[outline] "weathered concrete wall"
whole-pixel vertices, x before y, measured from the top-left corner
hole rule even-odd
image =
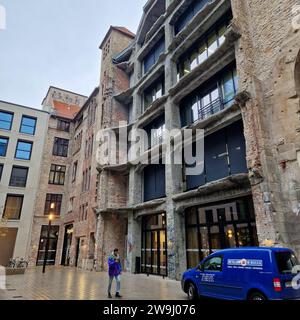
[[[299,252],[300,217],[297,213],[299,202],[299,167],[297,160],[299,125],[299,96],[296,90],[295,67],[300,48],[300,42],[299,31],[294,30],[292,25],[293,17],[292,7],[298,4],[297,0],[277,1],[245,1],[231,0],[234,14],[234,21],[238,26],[242,35],[236,46],[236,56],[240,81],[240,89],[250,92],[250,100],[242,104],[247,150],[248,164],[252,178],[252,185],[260,243],[266,243],[284,245],[295,248]]]

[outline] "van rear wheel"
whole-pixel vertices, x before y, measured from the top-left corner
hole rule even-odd
[[[249,300],[254,301],[265,301],[267,300],[265,296],[262,293],[258,292],[254,292],[250,295]]]
[[[195,285],[193,283],[189,283],[187,287],[187,291],[188,299],[191,301],[195,301],[198,297],[197,291]]]

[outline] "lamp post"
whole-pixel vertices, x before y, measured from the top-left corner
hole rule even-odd
[[[47,234],[46,245],[44,258],[43,265],[43,271],[41,272],[45,273],[46,266],[48,253],[49,249],[49,243],[50,233],[51,229],[52,221],[54,218],[54,217],[51,213],[48,218],[49,221],[48,226]]]

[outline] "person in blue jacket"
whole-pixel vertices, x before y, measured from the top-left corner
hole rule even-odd
[[[121,298],[120,292],[121,286],[121,275],[122,271],[121,260],[119,254],[119,250],[116,248],[109,257],[108,260],[109,283],[108,288],[108,298],[112,298],[111,291],[112,284],[114,277],[116,281],[116,293],[115,297],[117,298]]]

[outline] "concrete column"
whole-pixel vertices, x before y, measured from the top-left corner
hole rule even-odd
[[[136,220],[134,217],[134,213],[132,212],[128,214],[128,232],[127,249],[127,253],[126,270],[129,272],[135,272],[135,265],[136,257],[141,257],[141,220]]]

